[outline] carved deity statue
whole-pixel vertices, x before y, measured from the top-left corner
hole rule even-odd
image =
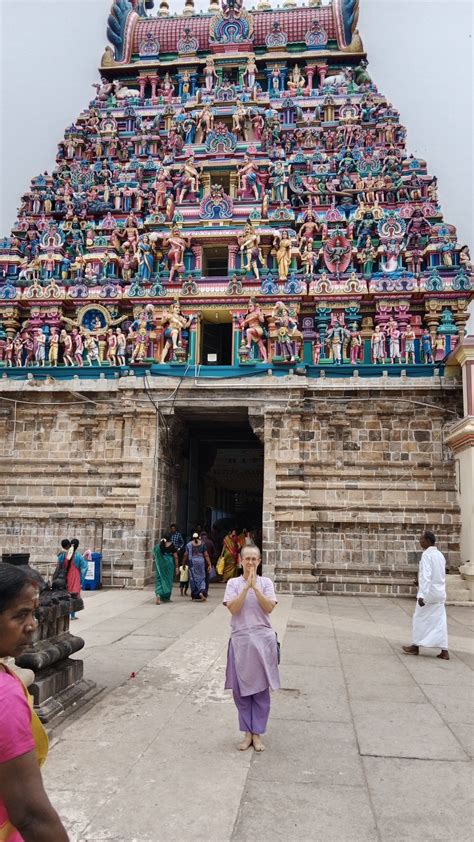
[[[267,362],[267,351],[263,339],[265,332],[265,318],[263,313],[253,298],[249,302],[249,308],[247,313],[241,321],[240,325],[245,343],[248,350],[250,351],[253,341],[257,344],[262,361]]]
[[[284,230],[276,233],[273,242],[273,252],[275,256],[278,269],[278,274],[279,280],[287,281],[291,264],[292,254],[292,241],[288,235],[288,230]]]
[[[258,176],[258,168],[255,162],[254,162],[247,153],[244,157],[244,162],[242,166],[237,169],[237,173],[240,184],[240,189],[242,193],[247,189],[251,190],[257,202],[260,198],[260,186]]]
[[[263,266],[265,262],[260,247],[260,237],[253,227],[251,223],[247,223],[242,235],[238,237],[238,242],[240,247],[240,251],[242,255],[242,269],[249,272],[253,271],[256,279],[259,280],[259,264]]]
[[[191,323],[193,317],[186,317],[181,314],[180,309],[179,302],[175,301],[170,307],[168,311],[163,312],[162,323],[165,325],[164,334],[165,341],[160,361],[161,363],[165,362],[171,350],[172,358],[174,358],[177,350],[180,346],[182,341],[182,333]]]
[[[185,249],[190,247],[190,240],[184,237],[178,227],[174,227],[170,236],[165,239],[164,247],[168,246],[168,259],[170,271],[169,282],[172,283],[176,276],[184,270],[184,255]]]

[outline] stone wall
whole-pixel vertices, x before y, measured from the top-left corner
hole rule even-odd
[[[334,381],[263,377],[250,388],[245,380],[198,386],[184,382],[172,407],[167,398],[174,385],[157,378],[146,392],[139,378],[128,377],[125,383],[79,381],[69,392],[57,384],[19,393],[10,381],[2,385],[0,405],[2,508],[0,515],[0,545],[5,552],[31,551],[32,561],[45,571],[48,563],[52,566],[61,537],[77,534],[83,549],[89,546],[104,553],[105,584],[140,586],[151,579],[153,539],[176,515],[180,451],[186,438],[183,418],[194,413],[204,419],[211,406],[222,412],[248,411],[251,424],[265,447],[263,545],[266,571],[274,575],[279,589],[295,592],[384,593],[396,595],[410,593],[418,550],[417,539],[423,528],[434,528],[451,567],[459,563],[459,511],[456,499],[453,453],[444,444],[445,427],[461,412],[459,384],[436,377],[404,382],[395,379]]]
[[[265,473],[266,495],[264,533],[269,553],[267,564],[274,569],[281,589],[296,591],[314,591],[316,581],[327,591],[408,594],[418,558],[418,538],[423,528],[433,528],[438,533],[440,545],[451,566],[459,564],[459,517],[452,452],[443,444],[445,428],[457,406],[455,397],[434,389],[388,390],[373,388],[370,393],[346,391],[341,397],[306,394],[302,401],[303,409],[267,412],[265,425],[266,464],[273,474]]]
[[[149,575],[151,542],[155,516],[155,442],[157,435],[156,411],[149,403],[130,403],[125,395],[118,400],[112,393],[110,404],[103,396],[75,397],[63,392],[48,393],[44,390],[32,397],[18,399],[24,402],[4,404],[0,425],[2,492],[2,509],[0,519],[0,546],[7,552],[30,551],[33,563],[43,572],[52,570],[61,538],[76,535],[80,540],[82,549],[90,548],[103,552],[108,581],[141,585]]]

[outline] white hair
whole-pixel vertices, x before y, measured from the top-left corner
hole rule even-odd
[[[240,555],[241,553],[241,559],[243,559],[243,557],[246,551],[250,551],[251,552],[256,551],[258,554],[260,560],[261,558],[261,553],[259,548],[255,545],[245,545],[241,550]]]

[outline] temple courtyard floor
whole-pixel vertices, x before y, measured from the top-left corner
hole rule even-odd
[[[282,643],[281,691],[274,693],[265,753],[237,752],[237,716],[230,694],[223,690],[229,614],[220,604],[224,590],[215,585],[206,604],[194,604],[175,593],[172,604],[155,606],[153,591],[104,591],[85,594],[85,608],[71,629],[85,638],[85,674],[105,689],[90,707],[83,708],[54,730],[50,755],[44,773],[48,793],[62,816],[73,842],[100,840],[123,842],[252,841],[290,840],[332,842],[432,840],[472,840],[472,805],[474,614],[468,607],[448,607],[451,661],[440,661],[428,650],[420,657],[403,656],[401,645],[409,642],[414,601],[403,600],[282,596],[272,618]]]

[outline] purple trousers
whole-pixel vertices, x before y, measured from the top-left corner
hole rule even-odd
[[[270,690],[268,688],[260,692],[249,696],[242,697],[239,690],[233,689],[233,695],[234,701],[238,710],[240,730],[254,734],[260,735],[265,733],[270,711]]]

